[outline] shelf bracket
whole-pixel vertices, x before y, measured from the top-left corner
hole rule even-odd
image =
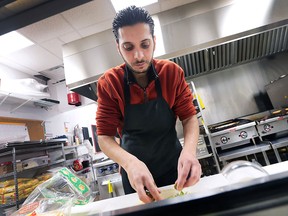
[[[0,103],[0,106],[4,103],[7,98],[12,94],[10,93],[8,93],[2,100]]]
[[[34,99],[32,98],[31,98],[27,100],[12,110],[9,112],[12,113],[27,103],[32,100]]]

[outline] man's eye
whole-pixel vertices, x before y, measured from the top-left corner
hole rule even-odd
[[[147,49],[150,47],[150,43],[148,42],[144,42],[146,43],[142,43],[141,46],[142,48]]]
[[[123,47],[125,50],[130,51],[135,47],[133,45],[125,44],[124,43]]]

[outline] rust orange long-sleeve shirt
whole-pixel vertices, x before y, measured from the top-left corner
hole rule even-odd
[[[124,83],[125,63],[123,64],[108,70],[99,78],[97,86],[98,104],[96,115],[97,134],[102,135],[115,136],[117,130],[121,134],[124,121],[124,110],[125,106],[124,89]],[[193,97],[190,89],[184,78],[184,73],[181,67],[174,63],[168,60],[162,60],[154,59],[153,63],[161,83],[162,94],[167,103],[175,114],[181,121],[196,114],[196,111],[192,101]],[[155,87],[155,80],[158,77],[151,73],[149,75],[150,82],[145,90],[138,85],[131,73],[128,73],[128,78],[130,90],[130,104],[137,104],[144,103],[146,99],[153,100],[158,96]]]

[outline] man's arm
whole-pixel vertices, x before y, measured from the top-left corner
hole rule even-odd
[[[150,172],[145,164],[136,157],[126,151],[118,145],[113,136],[98,135],[98,139],[99,145],[104,154],[120,165],[123,169],[127,172],[130,184],[138,194],[140,200],[145,203],[154,201],[146,194],[145,188],[147,188],[155,200],[161,200],[160,194],[158,189]]]
[[[199,127],[198,120],[196,115],[193,115],[193,116],[182,121],[184,138],[184,145],[178,161],[178,178],[176,182],[178,191],[183,189],[183,187],[191,186],[195,184],[199,181],[200,178],[202,173],[201,168],[201,166],[197,158],[196,151],[199,135]]]

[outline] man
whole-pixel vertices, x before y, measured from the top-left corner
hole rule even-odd
[[[113,30],[116,40],[117,48],[125,63],[107,71],[99,78],[97,87],[98,95],[98,106],[96,116],[98,137],[98,141],[102,151],[109,157],[120,165],[123,185],[125,194],[137,192],[140,200],[146,203],[161,199],[159,187],[175,183],[178,190],[197,183],[201,175],[201,167],[196,156],[196,147],[198,142],[199,128],[195,109],[192,102],[193,99],[189,87],[185,81],[183,70],[176,64],[167,60],[161,60],[153,59],[156,41],[154,34],[154,22],[148,12],[142,8],[131,6],[116,14],[113,23]],[[184,144],[183,149],[177,137],[175,126],[177,116],[183,123]],[[121,137],[121,145],[117,144],[113,138],[117,131]],[[152,196],[147,195],[147,190]]]

